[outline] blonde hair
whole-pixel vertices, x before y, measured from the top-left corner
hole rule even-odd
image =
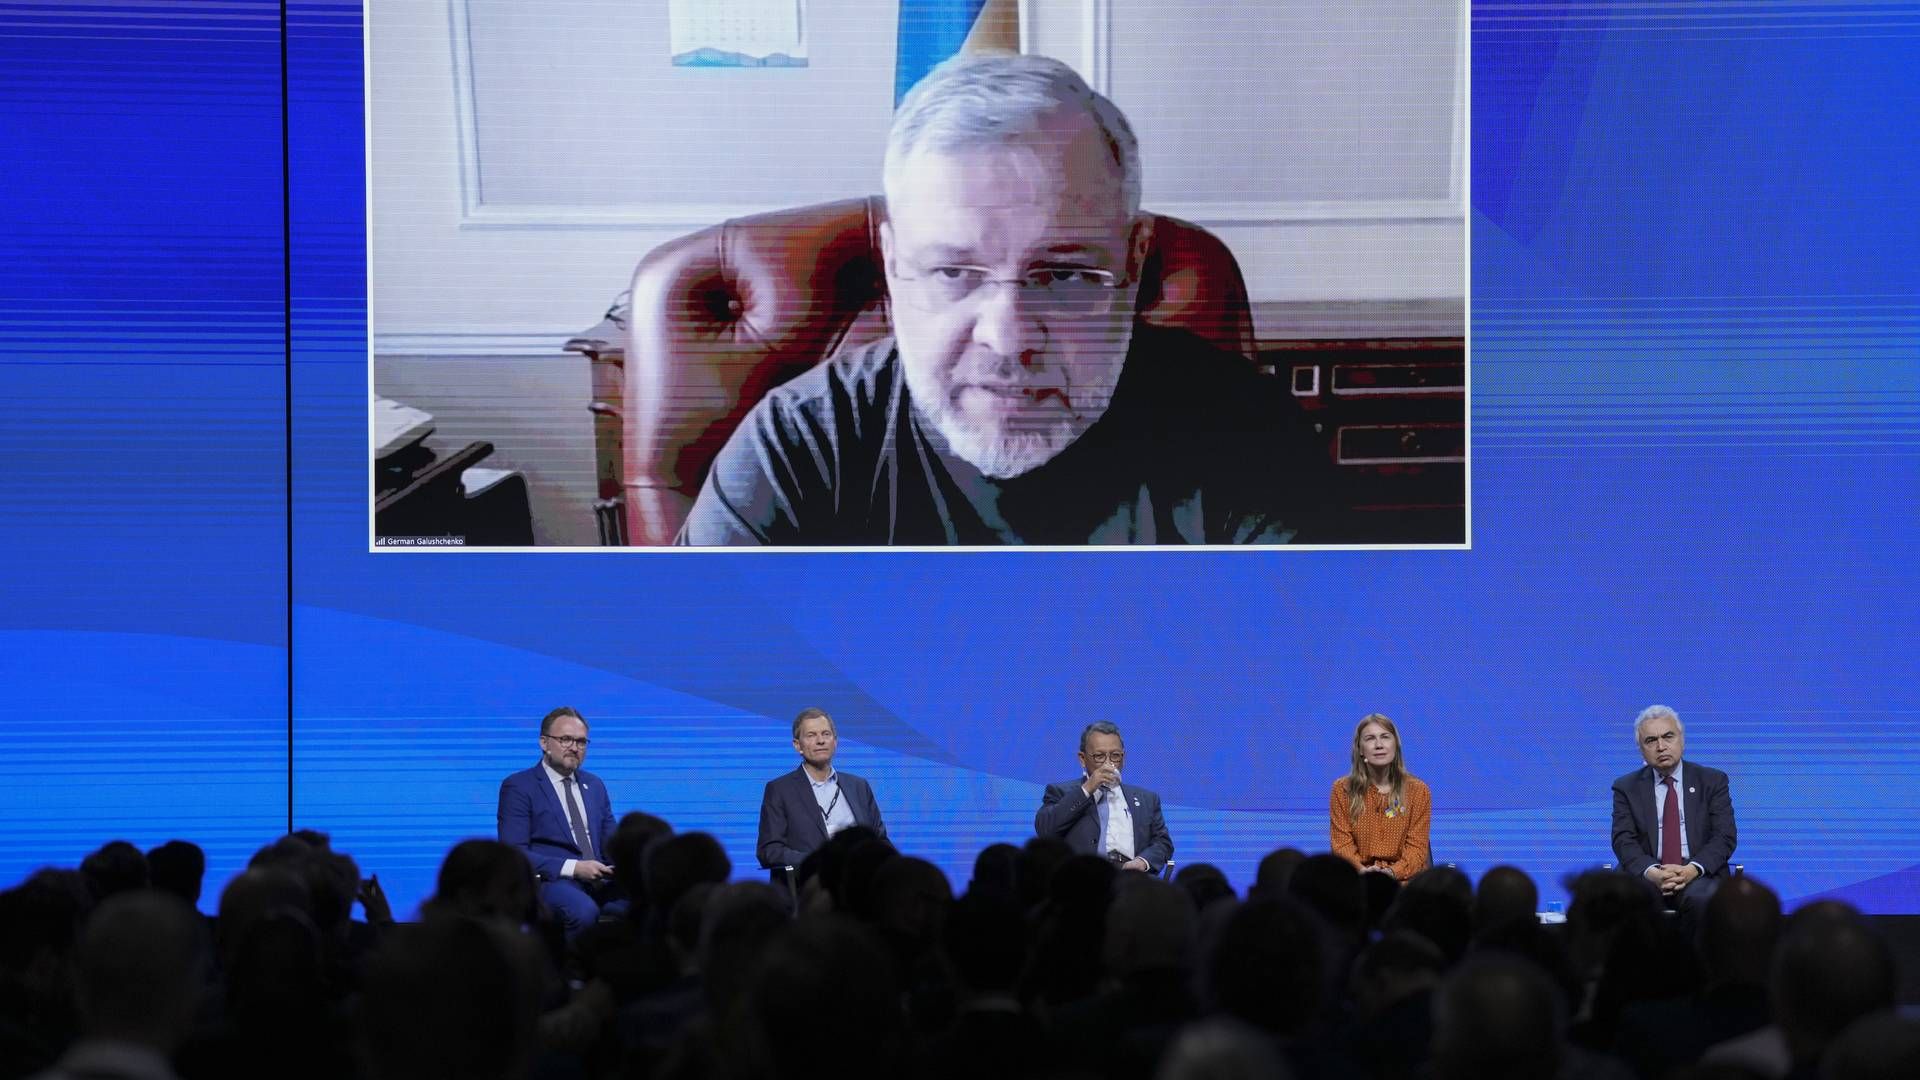
[[[1372,782],[1365,763],[1361,741],[1362,734],[1369,725],[1378,724],[1394,737],[1394,757],[1387,767],[1390,784],[1389,811],[1396,812],[1404,808],[1406,782],[1409,776],[1404,763],[1403,747],[1396,727],[1386,715],[1372,712],[1361,719],[1354,732],[1351,748],[1351,770],[1346,782],[1349,798],[1350,818],[1357,821],[1364,810],[1365,795]]]

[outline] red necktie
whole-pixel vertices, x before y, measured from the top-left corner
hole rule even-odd
[[[1667,787],[1664,811],[1662,819],[1660,861],[1663,865],[1674,866],[1682,865],[1681,823],[1677,785],[1670,774],[1664,781]]]

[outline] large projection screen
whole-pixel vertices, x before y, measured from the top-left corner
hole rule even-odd
[[[1126,732],[1129,777],[1160,792],[1180,863],[1216,863],[1241,888],[1268,849],[1326,847],[1326,798],[1359,717],[1378,710],[1400,724],[1410,768],[1434,788],[1434,856],[1477,874],[1500,862],[1526,867],[1553,898],[1563,874],[1608,861],[1609,782],[1638,764],[1628,728],[1644,705],[1671,704],[1687,722],[1687,756],[1730,774],[1744,865],[1792,902],[1837,895],[1874,912],[1920,912],[1920,688],[1913,676],[1920,578],[1906,549],[1920,503],[1920,226],[1910,211],[1911,43],[1876,29],[1873,5],[1789,13],[1493,8],[1472,15],[1465,227],[1471,236],[1472,548],[1404,551],[813,553],[714,558],[584,552],[395,555],[367,550],[368,324],[365,27],[361,4],[307,3],[287,8],[284,129],[279,5],[158,3],[71,10],[23,4],[0,17],[10,196],[0,237],[0,364],[6,391],[0,688],[24,756],[1,793],[0,885],[122,837],[144,846],[178,835],[209,847],[211,897],[254,849],[290,827],[325,829],[410,913],[453,841],[491,834],[499,779],[534,762],[537,719],[559,703],[584,712],[614,804],[716,834],[747,878],[761,785],[794,764],[787,723],[808,704],[839,720],[844,767],[871,780],[898,844],[939,864],[960,888],[981,845],[1028,837],[1043,785],[1071,777],[1079,729],[1106,718]],[[449,360],[404,337],[416,365],[450,364],[552,428],[560,489],[592,490],[587,368],[552,345],[536,298],[474,288],[465,309],[524,329]],[[591,280],[575,330],[596,318],[653,235],[577,221],[461,224],[459,156],[415,210],[480,251],[525,228],[543,237],[533,279]],[[1245,260],[1278,291],[1341,278],[1352,263],[1286,269],[1292,254],[1379,251],[1387,233],[1351,225],[1350,246],[1288,227]],[[435,47],[429,90],[457,120],[449,4],[396,4]],[[1226,79],[1186,87],[1151,118],[1162,130],[1204,122]],[[1132,3],[1104,4],[1113,87],[1126,84]],[[1370,304],[1439,296],[1440,283],[1407,277]],[[496,174],[506,196],[545,197],[533,172]],[[423,169],[459,133],[420,128]],[[597,52],[582,67],[623,66],[626,56]]]

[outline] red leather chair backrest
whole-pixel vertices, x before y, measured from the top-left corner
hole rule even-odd
[[[753,405],[772,388],[826,359],[891,334],[878,237],[883,201],[871,196],[734,219],[662,245],[643,258],[636,269],[631,297],[624,400],[624,477],[630,538],[637,545],[670,544],[719,450]],[[1253,358],[1254,340],[1247,291],[1236,260],[1220,240],[1197,226],[1169,217],[1156,217],[1138,300],[1138,315],[1151,323],[1184,328],[1227,350]]]

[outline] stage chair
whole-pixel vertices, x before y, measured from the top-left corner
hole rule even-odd
[[[669,545],[684,521],[715,456],[752,406],[772,388],[823,361],[892,333],[878,239],[885,202],[873,195],[734,219],[661,245],[643,257],[635,271],[625,329],[624,386],[616,405],[597,393],[595,410],[621,414],[621,445],[599,444],[620,457],[618,471],[610,459],[597,463],[603,490],[616,475],[625,498],[625,533],[603,527],[603,534],[645,546]],[[1256,350],[1247,288],[1234,256],[1219,239],[1197,225],[1153,214],[1154,232],[1142,272],[1136,314],[1147,322],[1186,329],[1255,363]]]
[[[797,867],[793,865],[783,865],[769,870],[770,877],[776,885],[784,885],[789,901],[790,910],[797,916],[799,912],[799,899],[797,889]]]
[[[1728,876],[1744,876],[1745,870],[1744,862],[1728,862]],[[1608,861],[1601,864],[1602,868],[1609,871],[1617,869],[1616,862]]]

